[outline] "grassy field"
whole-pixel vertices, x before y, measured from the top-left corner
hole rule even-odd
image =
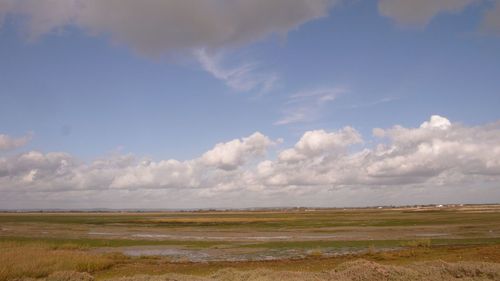
[[[164,212],[146,213],[0,213],[0,280],[21,280],[29,278],[44,280],[104,280],[109,279],[132,280],[261,280],[365,280],[433,280],[438,274],[442,280],[459,277],[468,280],[500,280],[500,206],[491,205],[437,208],[341,209],[304,209],[249,211]],[[353,268],[365,269],[361,277]]]
[[[102,226],[109,225],[143,226],[168,228],[189,227],[214,227],[233,228],[248,227],[264,229],[283,228],[303,229],[327,227],[359,227],[372,226],[376,227],[391,226],[410,226],[447,224],[448,225],[469,223],[475,224],[500,220],[500,215],[495,206],[487,207],[482,208],[478,207],[471,208],[463,207],[438,209],[434,208],[410,209],[387,209],[383,210],[375,209],[322,209],[306,211],[302,210],[265,211],[190,212],[135,213],[6,213],[0,214],[0,223],[37,223]]]

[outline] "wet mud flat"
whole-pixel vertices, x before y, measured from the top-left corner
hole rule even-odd
[[[314,240],[326,240],[347,237],[347,235],[337,234],[298,233],[284,232],[257,232],[253,231],[243,232],[206,232],[202,233],[198,232],[186,232],[178,233],[174,231],[154,232],[147,232],[143,233],[139,232],[107,232],[91,231],[87,233],[89,237],[112,237],[134,239],[167,240],[205,241],[230,241],[234,242],[243,241],[256,241],[263,242],[267,241]]]
[[[335,257],[349,255],[359,255],[367,252],[369,250],[363,249],[345,248],[341,249],[337,248],[307,249],[278,249],[256,248],[220,248],[198,249],[192,249],[173,246],[130,246],[132,247],[106,248],[101,248],[94,250],[99,253],[118,253],[123,254],[129,257],[166,257],[172,262],[218,262],[223,261],[234,262],[257,261],[287,260],[302,259],[309,257]],[[390,248],[382,248],[376,250],[378,252],[398,251],[401,247],[394,247]]]
[[[77,239],[122,239],[134,241],[146,240],[157,241],[167,240],[184,241],[259,242],[282,241],[308,241],[329,240],[336,241],[359,240],[431,239],[491,238],[500,237],[500,205],[482,205],[478,206],[400,208],[332,209],[295,209],[252,211],[215,211],[143,213],[139,212],[67,213],[0,213],[0,237],[23,237]]]

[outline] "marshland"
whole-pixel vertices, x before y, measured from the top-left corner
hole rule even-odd
[[[20,212],[0,213],[0,280],[32,279],[39,280],[231,280],[237,279],[254,280],[371,280],[421,280],[464,278],[471,280],[497,280],[500,276],[500,206],[495,205],[437,206],[394,208],[310,209],[305,208],[217,211],[105,212]]]

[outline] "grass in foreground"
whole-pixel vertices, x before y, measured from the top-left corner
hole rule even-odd
[[[13,242],[4,242],[0,244],[1,251],[0,254],[0,280],[11,280],[16,278],[25,277],[38,278],[45,277],[54,272],[68,270],[91,273],[108,269],[123,258],[118,255],[101,255],[93,254],[83,249],[77,245],[71,244],[56,246],[43,243],[37,243],[25,244]]]
[[[383,280],[406,281],[413,280],[428,281],[455,280],[459,279],[472,281],[475,280],[499,280],[500,276],[500,264],[478,262],[462,262],[458,263],[432,262],[422,263],[403,266],[384,265],[370,261],[358,259],[341,264],[326,271],[319,272],[295,271],[287,271],[263,269],[259,269],[243,271],[232,269],[225,269],[217,271],[205,277],[201,277],[173,274],[162,275],[158,276],[146,275],[142,275],[112,279],[116,281],[145,281],[196,280],[200,281],[233,280],[247,280],[266,281],[285,280],[293,281],[324,280],[347,281],[374,281]]]
[[[277,280],[298,281],[318,281],[322,280],[349,281],[380,281],[384,280],[405,281],[413,280],[420,281],[451,281],[462,280],[473,281],[500,280],[500,265],[495,263],[475,262],[466,262],[450,263],[439,261],[419,263],[403,266],[386,265],[362,259],[357,259],[339,265],[321,272],[305,272],[263,269],[241,270],[230,268],[219,270],[206,276],[198,276],[178,274],[150,275],[138,275],[108,279],[110,281],[185,281],[189,280],[202,281],[229,281],[238,280],[273,281]],[[71,271],[58,271],[43,279],[47,281],[91,281],[95,279],[90,274]]]

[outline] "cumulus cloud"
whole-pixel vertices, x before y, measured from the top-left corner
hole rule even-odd
[[[242,139],[237,139],[224,143],[219,143],[212,149],[203,154],[201,159],[204,164],[226,170],[232,170],[242,165],[250,158],[258,156],[263,156],[269,146],[274,143],[266,136],[258,132],[256,132],[250,136]]]
[[[372,149],[365,148],[358,151],[349,152],[349,146],[361,142],[359,133],[348,127],[338,132],[328,133],[321,131],[306,132],[294,148],[282,151],[276,161],[263,163],[261,169],[265,184],[269,186],[285,186],[289,185],[308,186],[371,186],[376,187],[392,185],[407,185],[425,183],[432,185],[440,185],[467,178],[496,179],[500,176],[499,154],[500,124],[496,123],[479,127],[467,127],[452,123],[444,117],[432,116],[430,120],[425,122],[418,128],[406,128],[399,125],[389,129],[374,129],[374,135],[385,138],[390,142],[382,141]]]
[[[180,186],[185,187],[197,187],[199,184],[199,180],[196,175],[196,169],[192,163],[186,162],[182,162],[172,159],[158,162],[146,161],[142,161],[139,163],[134,165],[128,166],[124,169],[118,171],[119,173],[115,175],[110,184],[110,188],[135,188],[139,187],[146,188],[175,188]]]
[[[389,17],[396,21],[399,24],[413,26],[425,26],[436,16],[441,13],[458,13],[464,10],[467,6],[480,1],[478,0],[417,0],[419,1],[411,0],[379,0],[378,8],[381,15]]]
[[[110,33],[115,40],[129,44],[142,52],[153,53],[190,48],[202,48],[214,49],[248,43],[262,38],[272,33],[285,33],[303,23],[326,15],[330,1],[324,0],[282,0],[232,1],[210,0],[206,1],[194,0],[185,0],[163,1],[152,0],[136,2],[132,0],[120,1],[84,1],[76,22],[97,32]]]
[[[33,0],[1,0],[0,5],[0,14],[18,14],[26,17],[26,32],[33,38],[69,25],[76,25],[92,33],[109,35],[115,41],[127,44],[142,53],[153,55],[161,54],[166,52],[200,48],[215,49],[241,45],[261,39],[273,33],[284,34],[306,22],[326,15],[329,7],[335,1],[327,0],[235,0],[231,1],[219,0],[172,0],[168,1],[154,0],[137,1],[133,0],[49,0],[45,1]]]
[[[247,137],[217,144],[198,158],[186,161],[180,161],[173,159],[163,160],[155,162],[148,159],[138,159],[132,155],[115,155],[95,160],[89,163],[85,163],[66,153],[56,152],[44,153],[36,151],[31,151],[8,157],[0,158],[0,189],[39,190],[51,191],[70,190],[135,189],[165,189],[217,187],[226,184],[226,188],[233,183],[232,177],[245,172],[238,169],[243,166],[249,161],[264,156],[269,147],[276,143],[261,133],[257,132]]]
[[[429,121],[426,121],[421,124],[420,128],[427,129],[439,129],[444,130],[448,129],[451,125],[451,122],[447,119],[441,116],[437,115],[432,115]]]
[[[4,134],[0,134],[0,151],[4,150],[10,150],[21,147],[25,145],[30,141],[32,137],[31,135],[27,135],[22,137],[16,138]]]
[[[75,197],[77,193],[110,196],[128,194],[153,194],[170,198],[201,200],[212,198],[214,204],[233,206],[244,194],[256,202],[267,199],[268,204],[310,196],[309,191],[326,197],[331,190],[346,190],[350,194],[357,194],[357,189],[368,195],[370,189],[389,190],[395,194],[399,188],[414,194],[412,189],[438,193],[442,190],[478,186],[488,187],[489,193],[500,178],[500,122],[471,127],[452,122],[444,117],[435,115],[414,129],[397,125],[390,128],[376,128],[372,131],[378,140],[365,146],[361,134],[355,129],[348,126],[336,131],[315,130],[305,132],[293,147],[281,149],[273,146],[277,142],[258,132],[247,137],[217,144],[213,148],[194,159],[183,161],[172,159],[156,161],[138,158],[132,155],[115,155],[101,158],[87,163],[66,153],[29,151],[15,155],[0,157],[0,193],[14,197],[41,191],[47,196]],[[276,149],[276,157],[266,157],[266,152],[272,148]]]
[[[361,136],[356,130],[351,127],[346,127],[338,131],[329,133],[324,130],[317,130],[305,132],[298,142],[295,144],[294,148],[284,150],[279,154],[278,159],[284,162],[292,162],[300,160],[305,160],[312,159],[318,156],[324,156],[344,150],[351,145],[363,142]]]
[[[463,175],[500,175],[500,168],[498,159],[499,146],[496,139],[500,136],[500,123],[496,123],[479,127],[465,127],[458,124],[453,124],[445,118],[440,116],[432,116],[430,120],[423,123],[419,128],[411,129],[398,126],[383,131],[383,135],[391,141],[391,146],[381,145],[374,151],[378,160],[367,167],[367,172],[375,177],[400,177],[407,176],[411,178],[417,177],[423,180],[429,180],[431,176],[435,176],[445,172],[456,173]]]

